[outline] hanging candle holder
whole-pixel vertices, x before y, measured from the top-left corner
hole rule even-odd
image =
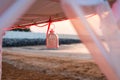
[[[46,37],[46,47],[49,49],[55,49],[59,48],[59,40],[58,36],[55,32],[54,29],[55,31],[55,26],[56,25],[52,24],[53,26],[54,27],[50,28],[50,32],[48,29],[48,33]]]

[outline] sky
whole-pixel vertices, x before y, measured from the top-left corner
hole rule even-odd
[[[51,27],[50,25],[51,29],[53,28],[55,32],[55,33],[60,34],[71,34],[76,35],[76,32],[73,27],[69,20],[64,20],[66,21],[61,21],[52,23]],[[46,33],[47,29],[47,26],[43,27],[38,27],[34,25],[35,26],[31,26],[30,29],[32,32]],[[43,25],[42,23],[41,25]],[[40,25],[40,24],[39,23],[39,25]]]
[[[69,20],[64,20],[66,21],[61,21],[52,23],[51,28],[52,29],[53,28],[55,32],[55,33],[60,34],[68,34],[77,35],[77,34],[73,26]],[[99,35],[102,35],[102,33],[100,29],[100,20],[98,15],[94,15],[94,16],[87,18],[88,23],[90,24],[92,29]],[[30,28],[31,32],[33,32],[46,33],[47,31],[47,26],[43,27],[38,27],[34,25],[35,26],[31,26]],[[40,24],[38,25],[42,25],[44,24]]]
[[[93,29],[96,34],[97,32],[97,34],[102,36],[103,35],[100,27],[101,25],[100,19],[98,15],[94,15],[94,16],[87,18],[88,23],[90,24],[92,29]]]

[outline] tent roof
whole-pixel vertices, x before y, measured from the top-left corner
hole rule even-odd
[[[51,16],[51,20],[54,21],[58,21],[67,19],[62,9],[58,0],[36,0],[36,1],[29,9],[19,20],[15,25],[18,25],[23,26],[35,23],[43,23],[48,22],[48,21]]]
[[[64,13],[61,7],[59,0],[36,0],[36,1],[26,12],[21,18],[19,18],[18,22],[15,23],[14,26],[24,26],[22,27],[27,26],[34,24],[38,24],[48,22],[50,18],[51,18],[51,19],[53,22],[58,21],[64,20],[67,19],[67,18]],[[9,6],[13,4],[13,2],[17,1],[15,0],[1,0],[0,7],[1,5],[0,9],[0,13],[3,13],[5,9],[6,10],[8,7],[9,9]],[[109,0],[112,5],[116,0]]]

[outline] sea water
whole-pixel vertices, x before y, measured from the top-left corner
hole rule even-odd
[[[36,39],[40,38],[41,39],[45,39],[46,37],[46,33],[36,33],[30,32],[16,31],[7,31],[4,37],[3,38],[17,39]],[[59,38],[66,39],[78,39],[80,38],[76,35],[66,34],[58,34]]]

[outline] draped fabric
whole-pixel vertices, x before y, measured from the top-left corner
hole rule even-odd
[[[120,0],[118,0],[113,4],[112,9],[113,13],[117,21],[120,20]]]
[[[60,5],[60,1],[59,3],[58,0],[36,0],[36,1],[29,9],[19,20],[15,25],[25,26],[33,23],[43,23],[48,22],[48,21],[51,16],[51,20],[54,21],[58,21],[62,20],[67,19]]]

